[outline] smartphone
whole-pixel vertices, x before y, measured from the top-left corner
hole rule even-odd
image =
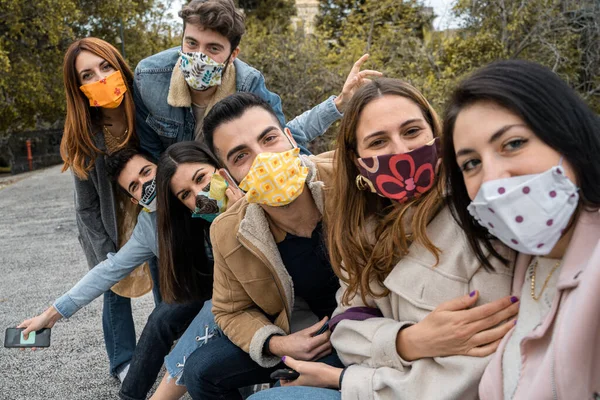
[[[235,181],[231,176],[227,169],[223,168],[220,170],[223,171],[224,175],[226,175],[226,177],[224,177],[228,182],[228,184],[241,191],[241,190]],[[223,175],[222,173],[221,175]]]
[[[20,348],[43,347],[50,347],[51,328],[46,328],[33,332],[29,333],[28,338],[24,338],[22,333],[26,328],[7,328],[5,334],[4,347],[9,348]]]
[[[296,371],[292,369],[286,368],[284,369],[279,369],[271,373],[270,378],[274,380],[279,380],[281,379],[291,381],[296,379],[301,375]]]
[[[329,321],[326,321],[323,326],[316,332],[311,336],[314,337],[322,334],[326,332],[329,328]]]

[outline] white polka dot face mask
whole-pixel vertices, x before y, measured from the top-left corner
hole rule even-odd
[[[536,255],[545,255],[549,253],[561,237],[563,231],[567,226],[577,206],[579,197],[577,188],[565,175],[563,169],[560,164],[543,173],[513,177],[486,182],[481,187],[475,198],[468,207],[470,214],[493,235],[499,239],[508,246],[519,252]]]

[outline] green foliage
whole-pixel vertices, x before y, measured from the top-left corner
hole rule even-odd
[[[128,62],[133,67],[143,58],[177,43],[179,39],[171,33],[171,26],[167,23],[166,14],[169,4],[153,0],[122,0],[118,2],[103,0],[41,0],[33,2],[14,0],[0,0],[0,132],[18,131],[57,121],[64,117],[64,92],[62,80],[62,63],[65,50],[74,39],[95,35],[122,49],[117,43],[121,21],[123,21],[125,50]]]
[[[372,56],[364,68],[380,70],[387,76],[405,79],[418,87],[441,113],[446,99],[456,83],[471,71],[497,59],[523,58],[539,62],[551,68],[572,85],[595,110],[600,112],[600,5],[596,0],[457,0],[454,12],[461,22],[461,29],[438,32],[432,29],[432,16],[419,0],[321,0],[315,35],[305,35],[290,28],[290,16],[295,14],[294,0],[239,0],[247,16],[247,32],[241,43],[241,58],[263,72],[269,88],[281,96],[286,117],[292,118],[340,91],[351,66],[366,51]],[[122,49],[118,41],[122,20],[126,58],[133,68],[142,58],[179,43],[180,26],[178,20],[173,27],[166,16],[170,0],[41,0],[34,2],[0,0],[0,132],[31,127],[40,121],[54,121],[64,116],[64,97],[61,73],[61,64],[65,49],[76,37],[97,36]],[[333,132],[314,148],[321,151],[331,139]]]
[[[249,20],[254,20],[259,21],[262,23],[272,23],[278,26],[287,26],[290,22],[290,17],[296,15],[296,9],[294,0],[239,0],[238,3],[240,8],[244,9],[245,14]]]

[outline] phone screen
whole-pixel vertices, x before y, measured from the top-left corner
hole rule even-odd
[[[50,335],[51,329],[45,328],[38,331],[32,332],[29,334],[27,340],[23,335],[24,328],[7,328],[5,334],[4,347],[11,348],[41,347],[49,347],[50,343]]]

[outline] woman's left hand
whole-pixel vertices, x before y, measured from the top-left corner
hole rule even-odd
[[[343,369],[334,367],[323,363],[317,362],[299,361],[292,358],[293,357],[286,356],[283,360],[286,365],[299,373],[301,375],[296,379],[291,381],[281,380],[281,386],[310,386],[315,387],[339,389],[339,380]]]
[[[228,184],[228,188],[226,189],[225,194],[228,199],[227,208],[231,207],[234,204],[243,197],[246,195],[244,193],[233,180],[230,175],[227,171],[223,169],[219,169],[218,174],[222,176],[226,180]]]
[[[381,72],[373,70],[361,70],[362,65],[368,60],[369,56],[368,54],[364,54],[360,59],[356,61],[347,77],[341,92],[335,100],[334,100],[336,107],[340,113],[344,112],[346,106],[353,96],[356,90],[366,83],[370,81],[369,77],[380,77],[384,75]]]

